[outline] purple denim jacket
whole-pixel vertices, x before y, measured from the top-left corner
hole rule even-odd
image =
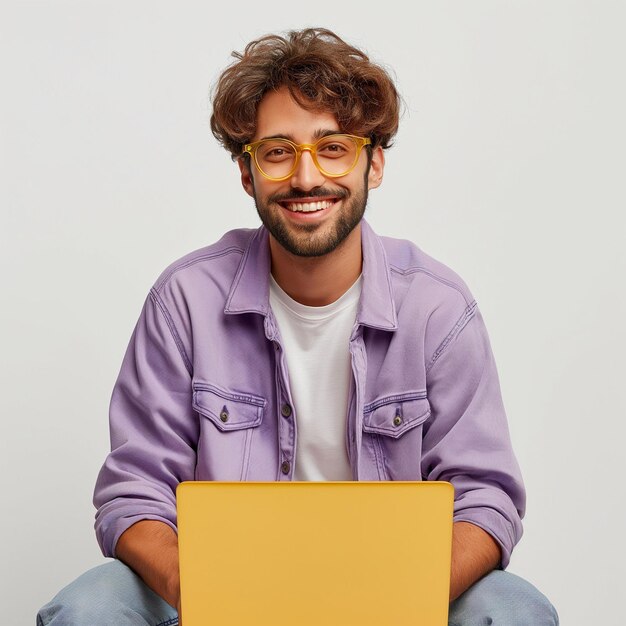
[[[131,524],[143,519],[161,520],[176,530],[175,486],[187,480],[272,481],[293,480],[298,416],[293,405],[281,338],[269,302],[270,253],[266,228],[240,229],[226,233],[217,243],[191,253],[168,267],[150,290],[126,353],[110,404],[111,450],[100,472],[95,489],[96,534],[104,556],[113,556],[118,538]],[[512,549],[521,536],[525,494],[518,464],[513,453],[495,365],[483,319],[465,283],[452,271],[407,241],[377,236],[364,220],[362,224],[363,278],[361,299],[349,346],[353,372],[347,418],[346,447],[355,480],[449,480],[455,487],[454,521],[471,521],[491,534],[502,548],[502,568],[508,564]]]

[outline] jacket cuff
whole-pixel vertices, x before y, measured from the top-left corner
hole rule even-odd
[[[110,511],[102,515],[97,516],[95,527],[96,535],[98,543],[104,556],[115,558],[115,548],[118,540],[122,533],[135,523],[144,520],[155,520],[165,523],[177,533],[176,514],[169,511],[156,511],[161,508],[165,509],[170,507],[153,506],[154,511],[148,513],[145,501],[141,506],[142,512],[138,512],[138,505],[126,505],[114,511]]]
[[[499,568],[503,570],[508,566],[511,556],[514,547],[521,537],[522,531],[521,522],[517,530],[512,523],[496,510],[488,508],[471,508],[455,512],[453,519],[454,523],[463,521],[474,524],[490,534],[499,545],[501,550],[501,560]]]

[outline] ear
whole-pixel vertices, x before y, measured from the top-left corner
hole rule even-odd
[[[250,165],[250,161],[245,161],[246,157],[242,156],[237,159],[241,174],[241,182],[244,189],[251,197],[254,197],[254,182],[252,176]]]
[[[383,176],[385,161],[384,153],[382,147],[379,146],[373,149],[369,172],[368,173],[368,189],[373,189],[379,187],[383,179]]]

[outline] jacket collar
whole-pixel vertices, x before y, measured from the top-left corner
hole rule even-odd
[[[389,266],[381,238],[372,229],[366,221],[362,219],[361,230],[363,260],[361,296],[356,320],[358,324],[384,330],[392,331],[397,329],[397,318],[392,292]],[[257,313],[267,317],[270,309],[269,300],[269,279],[271,264],[268,231],[261,225],[250,239],[240,262],[228,296],[224,310],[224,314]]]

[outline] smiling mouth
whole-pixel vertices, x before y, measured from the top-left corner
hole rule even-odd
[[[328,208],[337,202],[338,198],[323,199],[325,200],[308,201],[284,200],[279,203],[281,206],[292,212],[302,212],[307,213],[320,211]]]

